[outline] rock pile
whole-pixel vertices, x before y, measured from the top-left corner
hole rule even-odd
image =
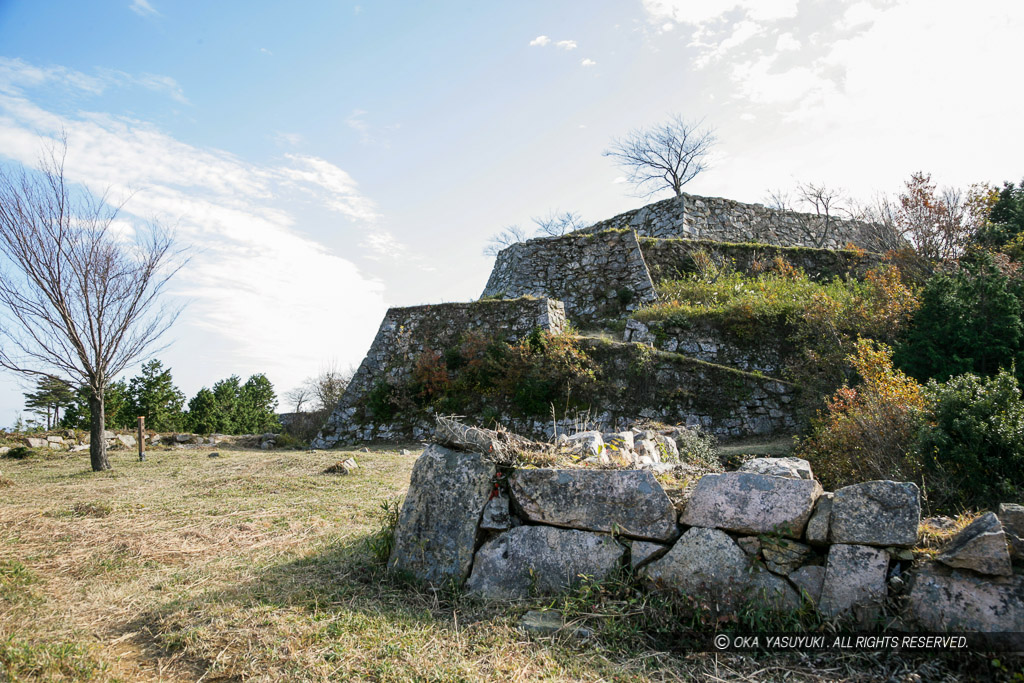
[[[513,599],[555,593],[571,588],[584,576],[600,579],[617,570],[633,571],[649,589],[676,591],[694,596],[726,613],[752,602],[793,610],[808,601],[827,617],[853,619],[865,628],[876,624],[885,607],[901,610],[902,624],[934,630],[1024,631],[1024,577],[1013,574],[1007,539],[1019,538],[1021,528],[1007,535],[1002,524],[1018,524],[1022,510],[1004,505],[999,516],[988,513],[956,535],[934,561],[914,557],[920,514],[919,490],[911,482],[871,481],[824,493],[806,461],[794,458],[762,458],[747,463],[741,471],[703,475],[684,505],[674,505],[649,468],[657,464],[631,431],[608,435],[588,432],[564,439],[600,464],[606,448],[629,454],[648,469],[515,469],[497,466],[485,456],[431,445],[416,462],[408,495],[400,516],[389,567],[433,584],[464,583],[470,593],[486,599]],[[638,439],[654,444],[658,457],[666,456],[654,434]]]

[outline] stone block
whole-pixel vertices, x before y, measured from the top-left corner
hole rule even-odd
[[[885,551],[864,545],[834,544],[829,550],[819,606],[820,612],[828,618],[847,616],[852,612],[862,626],[868,626],[879,614],[886,595],[886,584],[889,556]]]
[[[756,458],[748,461],[741,466],[738,471],[769,475],[774,476],[813,480],[811,468],[809,462],[803,459],[795,457],[781,457],[779,458]]]
[[[910,578],[911,586],[906,605],[906,618],[920,628],[931,631],[1006,632],[1024,632],[1024,576],[996,577],[985,577],[944,567],[936,563],[929,563],[915,570]]]
[[[1024,506],[1013,504],[1004,503],[999,506],[998,516],[1011,548],[1011,557],[1017,561],[1024,561]]]
[[[815,502],[822,492],[820,484],[813,480],[787,478],[744,472],[705,475],[699,480],[690,498],[680,521],[686,525],[720,529],[747,534],[777,533],[792,538],[800,538],[813,509]]]
[[[521,469],[510,476],[510,489],[513,501],[526,521],[584,530],[619,533],[627,537],[658,541],[672,540],[676,535],[675,511],[668,497],[650,472],[630,470],[575,470]]]
[[[488,500],[496,473],[495,465],[478,454],[457,452],[432,444],[423,452],[414,465],[408,490],[395,533],[395,543],[388,565],[391,569],[410,573],[418,579],[438,585],[451,581],[461,583],[467,575],[472,561],[482,511]]]
[[[1011,560],[1007,547],[1007,540],[998,518],[993,512],[987,512],[955,535],[936,559],[946,565],[955,568],[972,570],[983,574],[1008,576],[1012,574]]]
[[[694,527],[687,530],[665,556],[647,565],[642,571],[643,576],[655,589],[670,589],[696,597],[707,598],[726,610],[733,609],[744,601],[750,567],[750,559],[725,532],[715,529]]]
[[[630,558],[632,568],[635,570],[661,556],[670,549],[667,546],[655,543],[644,541],[633,541],[631,544],[631,553]]]
[[[788,578],[796,587],[803,596],[810,600],[812,604],[816,607],[820,601],[826,570],[824,566],[816,565],[807,566],[801,567],[790,573]]]
[[[834,494],[830,492],[825,492],[817,499],[814,510],[807,524],[805,536],[808,543],[817,546],[823,546],[829,544],[829,532]]]
[[[841,488],[834,493],[830,526],[830,537],[833,543],[863,545],[911,547],[916,544],[920,513],[920,493],[916,484],[908,482],[882,481],[871,481]]]
[[[625,549],[609,536],[580,530],[540,526],[520,526],[503,533],[486,543],[477,551],[466,587],[470,594],[489,599],[517,599],[537,595],[548,595],[560,593],[579,583],[582,576],[603,579],[621,563]]]

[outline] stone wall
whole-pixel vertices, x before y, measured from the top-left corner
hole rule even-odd
[[[747,371],[764,373],[774,377],[781,377],[784,370],[796,357],[798,351],[790,340],[791,331],[784,321],[778,321],[773,334],[752,338],[750,334],[722,325],[720,321],[710,321],[693,318],[687,320],[686,324],[658,321],[644,323],[634,319],[627,321],[624,337],[625,341],[645,344],[663,351],[678,353],[694,359]]]
[[[642,207],[599,222],[586,230],[596,232],[611,229],[630,229],[645,237],[703,239],[727,242],[752,242],[788,246],[817,246],[810,235],[819,233],[820,219],[817,215],[771,209],[759,204],[748,204],[726,199],[685,194]],[[824,248],[841,248],[850,243],[867,250],[875,250],[878,245],[872,234],[879,227],[858,221],[830,218],[834,228]]]
[[[643,304],[655,300],[654,288],[635,235],[630,231],[609,231],[600,233],[575,233],[561,237],[535,239],[513,245],[499,252],[482,297],[512,298],[526,295],[549,297],[563,301],[566,312],[573,321],[585,323],[597,320],[619,318]]]
[[[939,552],[916,548],[921,521],[920,492],[914,483],[875,480],[824,493],[807,462],[796,458],[765,458],[748,461],[739,471],[703,475],[684,498],[671,498],[650,471],[627,469],[501,469],[484,454],[459,452],[433,444],[417,460],[398,522],[389,568],[435,585],[463,584],[470,595],[489,600],[513,600],[570,591],[585,576],[598,580],[618,572],[632,576],[640,590],[680,592],[722,614],[743,613],[746,609],[785,611],[812,608],[850,628],[873,629],[898,617],[901,630],[1015,633],[1015,641],[1002,644],[1010,649],[1024,650],[1024,576],[1014,573],[1006,538],[1024,508],[1002,505],[999,516],[989,512],[955,535]]]
[[[409,380],[416,358],[426,350],[441,352],[466,333],[473,332],[511,342],[524,337],[537,328],[555,334],[563,333],[566,321],[564,308],[560,301],[523,297],[514,299],[488,300],[469,303],[453,303],[389,309],[368,352],[337,406],[312,444],[315,448],[328,448],[339,442],[397,437],[383,424],[374,424],[374,419],[360,406],[379,383],[400,384]]]
[[[788,247],[760,244],[744,244],[688,239],[662,239],[645,237],[639,240],[642,252],[654,283],[694,271],[693,252],[705,251],[717,265],[725,264],[738,271],[752,276],[767,269],[775,258],[780,258],[795,267],[802,269],[812,280],[825,281],[838,277],[862,277],[867,271],[881,263],[881,257],[877,254],[863,251],[819,249],[807,247]]]

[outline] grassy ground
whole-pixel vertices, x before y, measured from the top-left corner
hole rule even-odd
[[[113,472],[91,474],[86,455],[0,459],[0,473],[13,483],[0,490],[0,679],[164,681],[189,680],[524,680],[792,680],[922,680],[954,676],[956,668],[930,657],[911,662],[867,653],[828,658],[803,655],[667,654],[636,647],[620,647],[601,637],[587,641],[527,637],[516,626],[527,605],[485,606],[456,595],[425,592],[388,578],[364,543],[379,527],[380,503],[404,493],[414,458],[389,449],[365,453],[219,450],[219,458],[208,458],[209,450],[152,451],[142,464],[129,452],[112,452]],[[320,474],[326,466],[352,455],[361,467],[346,477]],[[978,659],[974,671],[987,672],[990,662]]]

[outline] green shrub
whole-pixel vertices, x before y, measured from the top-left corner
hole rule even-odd
[[[676,433],[675,438],[679,453],[680,462],[697,465],[713,471],[721,468],[716,449],[717,441],[713,435],[704,433],[698,426],[684,430],[680,430]]]
[[[924,388],[928,404],[928,423],[920,432],[918,445],[926,471],[930,504],[934,509],[947,512],[965,508],[992,508],[999,502],[1010,501],[1021,502],[1024,486],[1021,475],[1024,470],[1024,404],[1016,377],[1010,371],[1002,370],[992,378],[984,378],[971,374],[957,376],[944,383],[932,381]]]
[[[38,455],[37,451],[34,450],[25,446],[16,446],[7,452],[4,457],[12,459],[20,460]]]
[[[402,506],[404,500],[401,497],[382,501],[375,513],[381,528],[365,539],[365,546],[377,563],[386,564],[394,547],[396,531]]]

